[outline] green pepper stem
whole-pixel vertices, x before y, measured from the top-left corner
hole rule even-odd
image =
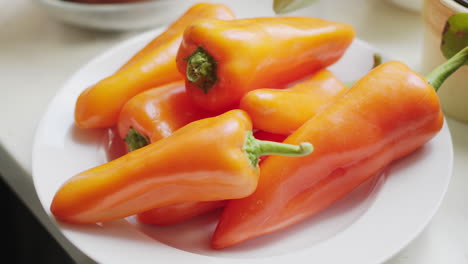
[[[137,149],[141,148],[149,144],[150,143],[149,139],[132,127],[131,126],[124,140],[126,143],[128,147],[129,151],[133,151]]]
[[[461,50],[449,59],[439,66],[426,76],[426,79],[431,86],[437,91],[445,80],[453,73],[459,68],[464,65],[465,62],[468,61],[468,46]]]
[[[304,156],[312,153],[313,149],[313,145],[307,142],[303,142],[298,145],[294,145],[281,143],[270,141],[259,140],[254,137],[252,131],[246,131],[246,138],[244,146],[244,150],[246,153],[251,163],[251,166],[256,168],[258,164],[260,156],[267,155],[297,156]]]
[[[373,69],[382,64],[382,58],[380,54],[376,53],[374,53],[373,56],[373,65],[372,69]]]
[[[188,57],[184,59],[187,61],[186,76],[188,81],[194,84],[206,93],[213,87],[217,80],[217,63],[215,59],[204,49],[200,46]]]

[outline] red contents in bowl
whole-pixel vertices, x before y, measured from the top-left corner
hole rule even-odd
[[[122,3],[141,2],[148,1],[152,1],[150,0],[64,0],[62,1],[73,2],[83,3],[94,4],[105,4]]]

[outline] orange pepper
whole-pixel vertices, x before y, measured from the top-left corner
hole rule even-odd
[[[393,61],[381,65],[373,70],[360,80],[333,104],[308,121],[285,140],[285,143],[293,144],[297,142],[310,141],[314,142],[315,150],[313,154],[295,159],[273,156],[263,162],[257,189],[253,194],[245,198],[230,201],[223,212],[212,240],[212,247],[218,249],[229,247],[245,240],[282,229],[300,221],[322,210],[351,191],[390,163],[412,152],[435,136],[443,125],[443,116],[435,89],[441,84],[433,81],[438,79],[440,71],[430,77],[429,82],[402,63]]]
[[[163,226],[166,225],[174,225],[194,217],[225,206],[228,202],[226,199],[221,201],[192,202],[181,203],[157,208],[138,214],[137,219],[144,224],[159,225]],[[281,142],[287,137],[283,135],[274,134],[258,130],[253,133],[255,138],[262,140]],[[260,166],[264,160],[268,156],[263,156],[259,162]]]
[[[118,125],[119,135],[126,142],[127,150],[132,151],[171,135],[178,129],[194,121],[211,116],[207,112],[195,107],[189,99],[185,91],[185,86],[183,81],[178,81],[163,86],[154,88],[143,92],[130,99],[123,107],[119,117]],[[205,202],[189,202],[166,206],[154,209],[138,214],[138,218],[142,223],[158,225],[169,225],[179,223],[195,216],[224,206],[227,201],[207,201]]]
[[[191,24],[185,31],[183,39],[177,55],[177,66],[180,72],[185,76],[187,92],[196,105],[211,111],[217,112],[236,107],[244,94],[252,90],[266,87],[277,88],[298,80],[337,61],[343,54],[354,38],[354,31],[352,27],[346,24],[326,21],[321,19],[306,17],[261,17],[263,18],[242,19],[227,21],[215,19],[200,20]]]
[[[287,89],[259,89],[248,92],[242,99],[240,103],[240,108],[246,111],[251,118],[254,128],[277,134],[289,135],[297,129],[308,120],[314,116],[330,103],[343,94],[348,88],[331,72],[324,69],[315,74],[311,77]]]
[[[119,113],[124,104],[131,98],[142,91],[178,80],[182,80],[183,76],[176,70],[175,57],[181,41],[184,29],[191,23],[199,19],[209,18],[230,19],[234,18],[232,11],[226,6],[219,4],[200,3],[193,6],[164,32],[153,40],[132,58],[119,70],[114,74],[100,81],[96,84],[83,91],[76,102],[75,115],[75,123],[82,128],[105,128],[114,126],[117,122]]]
[[[172,205],[157,208],[138,214],[137,219],[144,224],[159,225],[163,226],[177,224],[199,215],[206,213],[213,210],[225,207],[228,201],[224,200],[222,201],[192,202],[188,202]],[[287,137],[283,135],[269,133],[264,131],[257,130],[253,134],[256,139],[278,142],[282,142]],[[259,161],[260,166],[267,156],[263,156]]]
[[[178,129],[193,121],[212,116],[212,114],[200,109],[193,104],[188,97],[185,91],[185,86],[183,81],[179,81],[151,89],[143,92],[130,99],[123,107],[119,117],[117,125],[120,137],[126,141],[129,150],[131,151],[171,135]]]
[[[109,221],[140,213],[154,208],[186,202],[237,199],[250,195],[256,188],[259,173],[258,162],[260,156],[274,154],[298,156],[310,154],[312,147],[309,143],[303,143],[299,146],[257,140],[252,135],[250,118],[243,110],[233,110],[219,116],[195,121],[178,130],[168,137],[131,152],[121,157],[99,166],[87,170],[74,176],[59,188],[53,199],[50,210],[58,220],[74,223],[91,223]]]

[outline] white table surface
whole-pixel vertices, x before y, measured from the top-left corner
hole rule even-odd
[[[0,0],[0,121],[2,125],[0,132],[0,172],[3,178],[72,257],[77,263],[94,263],[67,241],[48,219],[39,202],[34,189],[31,175],[32,161],[31,154],[35,130],[48,104],[56,92],[75,71],[90,59],[116,44],[141,32],[110,33],[96,32],[65,25],[52,19],[32,0]],[[454,165],[453,176],[446,196],[438,212],[423,232],[396,256],[385,263],[396,264],[468,263],[468,191],[468,125],[448,118],[448,124],[451,132],[454,148]],[[383,0],[329,0],[320,2],[313,8],[304,9],[293,14],[318,16],[351,24],[355,27],[358,37],[369,42],[393,58],[401,60],[417,70],[420,66],[423,24],[419,14],[401,9]],[[253,1],[225,1],[229,3],[240,17],[252,16],[258,13],[265,15],[272,14],[269,0],[256,1],[257,8],[252,8]]]

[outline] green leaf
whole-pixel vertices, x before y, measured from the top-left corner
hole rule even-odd
[[[274,0],[273,3],[273,9],[276,14],[283,14],[291,12],[308,6],[312,4],[318,0]]]
[[[459,13],[450,17],[447,22],[443,31],[442,36],[441,48],[442,52],[446,59],[449,59],[459,51],[468,46],[468,13]],[[468,65],[467,61],[464,65]]]

